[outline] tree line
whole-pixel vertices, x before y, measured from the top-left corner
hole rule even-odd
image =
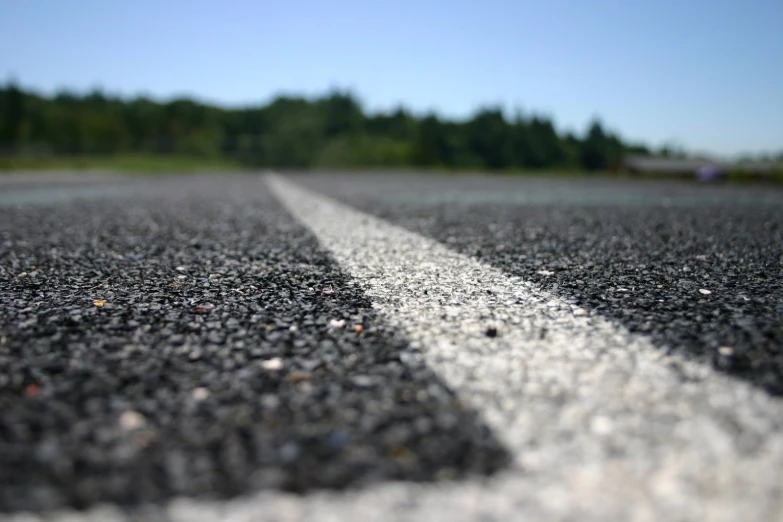
[[[334,91],[317,98],[282,96],[265,105],[241,108],[223,108],[183,98],[162,102],[143,97],[125,99],[108,95],[98,90],[81,95],[64,91],[48,97],[22,89],[11,81],[0,89],[0,154],[100,155],[129,154],[182,155],[203,158],[228,158],[248,165],[301,168],[320,167],[412,167],[498,170],[560,168],[599,170],[611,168],[625,153],[650,153],[645,146],[626,143],[595,119],[582,135],[558,132],[551,118],[543,115],[518,113],[509,118],[498,106],[478,109],[471,117],[459,121],[442,118],[435,114],[418,116],[402,107],[388,112],[368,113],[351,92]]]

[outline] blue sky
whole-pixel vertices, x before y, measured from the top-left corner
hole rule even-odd
[[[449,117],[466,117],[482,104],[551,114],[559,128],[582,132],[594,115],[625,137],[655,145],[672,140],[692,150],[731,154],[743,151],[783,150],[783,0],[348,0],[344,1],[184,0],[5,0],[0,3],[0,80],[16,77],[21,84],[49,94],[62,87],[85,90],[98,86],[122,96],[143,93],[159,98],[186,95],[226,105],[262,103],[281,92],[315,95],[334,87],[351,88],[370,110],[384,110],[401,103],[417,112],[432,110]]]

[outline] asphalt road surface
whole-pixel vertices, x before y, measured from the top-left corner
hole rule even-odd
[[[0,520],[173,520],[177,521],[334,520],[783,520],[783,191],[773,187],[699,185],[681,182],[484,177],[264,173],[153,178],[60,174],[0,177]]]

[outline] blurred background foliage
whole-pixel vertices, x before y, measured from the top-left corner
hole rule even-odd
[[[498,107],[485,106],[463,121],[448,120],[433,114],[415,115],[401,107],[389,112],[367,113],[352,92],[335,91],[313,99],[283,96],[262,107],[223,108],[187,99],[179,99],[163,102],[141,97],[126,100],[97,90],[83,95],[64,91],[49,97],[23,90],[11,81],[0,88],[0,158],[26,158],[45,164],[47,160],[67,158],[89,165],[92,158],[126,157],[158,158],[210,165],[242,165],[250,167],[311,168],[425,167],[435,169],[527,170],[544,169],[600,171],[610,169],[626,154],[651,153],[644,145],[626,143],[596,119],[581,136],[557,131],[552,120],[544,115],[517,113],[509,117]],[[668,156],[676,152],[663,150],[654,152]]]

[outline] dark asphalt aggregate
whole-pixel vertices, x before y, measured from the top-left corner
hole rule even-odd
[[[417,177],[409,176],[336,176],[328,177],[301,176],[298,181],[355,207],[432,238],[512,274],[521,276],[590,311],[620,323],[631,331],[648,335],[660,349],[686,354],[727,374],[747,381],[775,395],[783,395],[783,191],[778,187],[741,187],[698,185],[686,182],[542,181],[538,179]]]
[[[259,176],[136,181],[132,196],[0,209],[0,485],[0,511],[43,510],[67,506],[81,508],[107,501],[129,506],[161,502],[178,495],[225,498],[267,487],[299,492],[320,488],[346,488],[389,479],[428,481],[491,473],[508,465],[509,455],[477,417],[422,363],[405,339],[380,321],[356,283],[345,276],[309,233],[293,221],[269,194]],[[478,234],[484,221],[475,222],[466,235]]]

